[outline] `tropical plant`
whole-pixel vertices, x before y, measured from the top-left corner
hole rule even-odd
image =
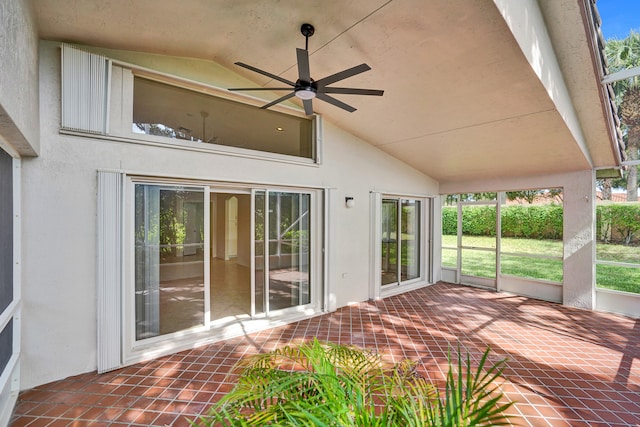
[[[415,362],[408,360],[395,364],[385,363],[379,354],[351,346],[314,341],[286,347],[240,360],[233,372],[240,375],[236,387],[196,421],[190,422],[195,426],[262,426],[266,425],[289,426],[416,426],[477,426],[509,424],[509,417],[504,413],[514,402],[504,403],[503,394],[494,383],[502,373],[504,360],[486,369],[489,350],[486,350],[476,369],[472,370],[470,356],[460,357],[455,365],[450,362],[444,391],[441,395],[433,384],[417,374]]]
[[[627,153],[629,161],[637,160],[640,147],[640,76],[635,76],[615,82],[613,87],[619,112],[626,135]],[[605,50],[610,72],[614,72],[640,66],[640,33],[633,31],[624,39],[608,39],[605,45]],[[638,193],[638,183],[637,166],[629,166],[627,178],[627,201],[636,201]]]

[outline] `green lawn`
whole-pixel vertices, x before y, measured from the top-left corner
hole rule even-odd
[[[596,256],[598,260],[611,261],[640,264],[640,247],[628,246],[613,244],[608,244],[598,243],[596,249]]]
[[[563,245],[562,241],[552,240],[542,240],[518,238],[509,238],[503,237],[501,240],[501,248],[502,252],[506,252],[532,254],[542,254],[561,257],[563,254]],[[463,236],[463,245],[488,248],[495,248],[495,238],[480,236]],[[456,247],[457,243],[457,236],[444,235],[442,244],[443,246]]]
[[[470,275],[488,278],[495,278],[496,266],[495,252],[480,251],[476,250],[464,249],[462,256],[463,261],[462,270],[462,274],[466,275]]]
[[[538,254],[562,257],[563,253],[563,246],[561,241],[527,239],[515,238],[501,238],[501,269],[502,273],[517,276],[557,282],[562,282],[562,261],[503,254],[506,253],[531,254]],[[596,271],[597,287],[602,288],[636,293],[640,293],[640,268],[622,267],[618,266],[598,265]],[[495,253],[485,251],[466,249],[463,253],[462,273],[482,277],[495,277]],[[599,260],[613,261],[640,264],[640,248],[621,245],[597,243],[597,256]],[[495,238],[474,236],[464,236],[462,245],[484,248],[495,248]],[[443,249],[442,254],[443,265],[452,267],[456,267],[456,251]],[[457,236],[445,235],[443,239],[443,246],[455,247],[457,243]]]
[[[623,267],[606,265],[597,265],[596,272],[597,287],[601,288],[634,293],[640,293],[640,268]]]

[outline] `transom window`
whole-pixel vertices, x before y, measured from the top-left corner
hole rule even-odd
[[[132,132],[201,143],[211,145],[221,145],[306,158],[315,159],[315,149],[312,119],[285,114],[225,99],[136,76],[134,82]]]
[[[276,110],[260,108],[243,102],[242,96],[236,95],[228,98],[230,92],[210,85],[194,83],[175,76],[162,75],[126,64],[64,44],[62,48],[61,131],[97,135],[101,138],[124,138],[132,143],[138,141],[164,143],[176,148],[184,148],[302,163],[319,163],[320,116],[307,117],[301,112],[282,113],[282,106]]]

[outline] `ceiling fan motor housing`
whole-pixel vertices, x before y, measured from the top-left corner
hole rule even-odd
[[[301,31],[302,35],[306,37],[306,38],[310,37],[314,34],[315,30],[315,29],[312,24],[304,23],[301,27]]]
[[[302,100],[308,99],[312,99],[316,97],[317,90],[317,86],[314,81],[306,82],[298,79],[294,88],[295,96]]]

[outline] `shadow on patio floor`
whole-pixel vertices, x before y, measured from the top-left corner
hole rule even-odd
[[[461,347],[477,362],[487,346],[491,347],[491,361],[508,358],[502,387],[509,399],[517,402],[510,412],[517,416],[518,425],[541,426],[640,426],[640,321],[619,316],[570,308],[526,298],[444,283],[381,300],[356,304],[322,316],[164,357],[101,375],[90,373],[48,384],[20,393],[11,426],[108,426],[184,426],[232,387],[233,379],[226,376],[235,362],[244,355],[267,351],[292,342],[313,338],[374,349],[391,359],[409,358],[420,361],[421,373],[436,382],[442,382],[447,365],[447,353]]]

